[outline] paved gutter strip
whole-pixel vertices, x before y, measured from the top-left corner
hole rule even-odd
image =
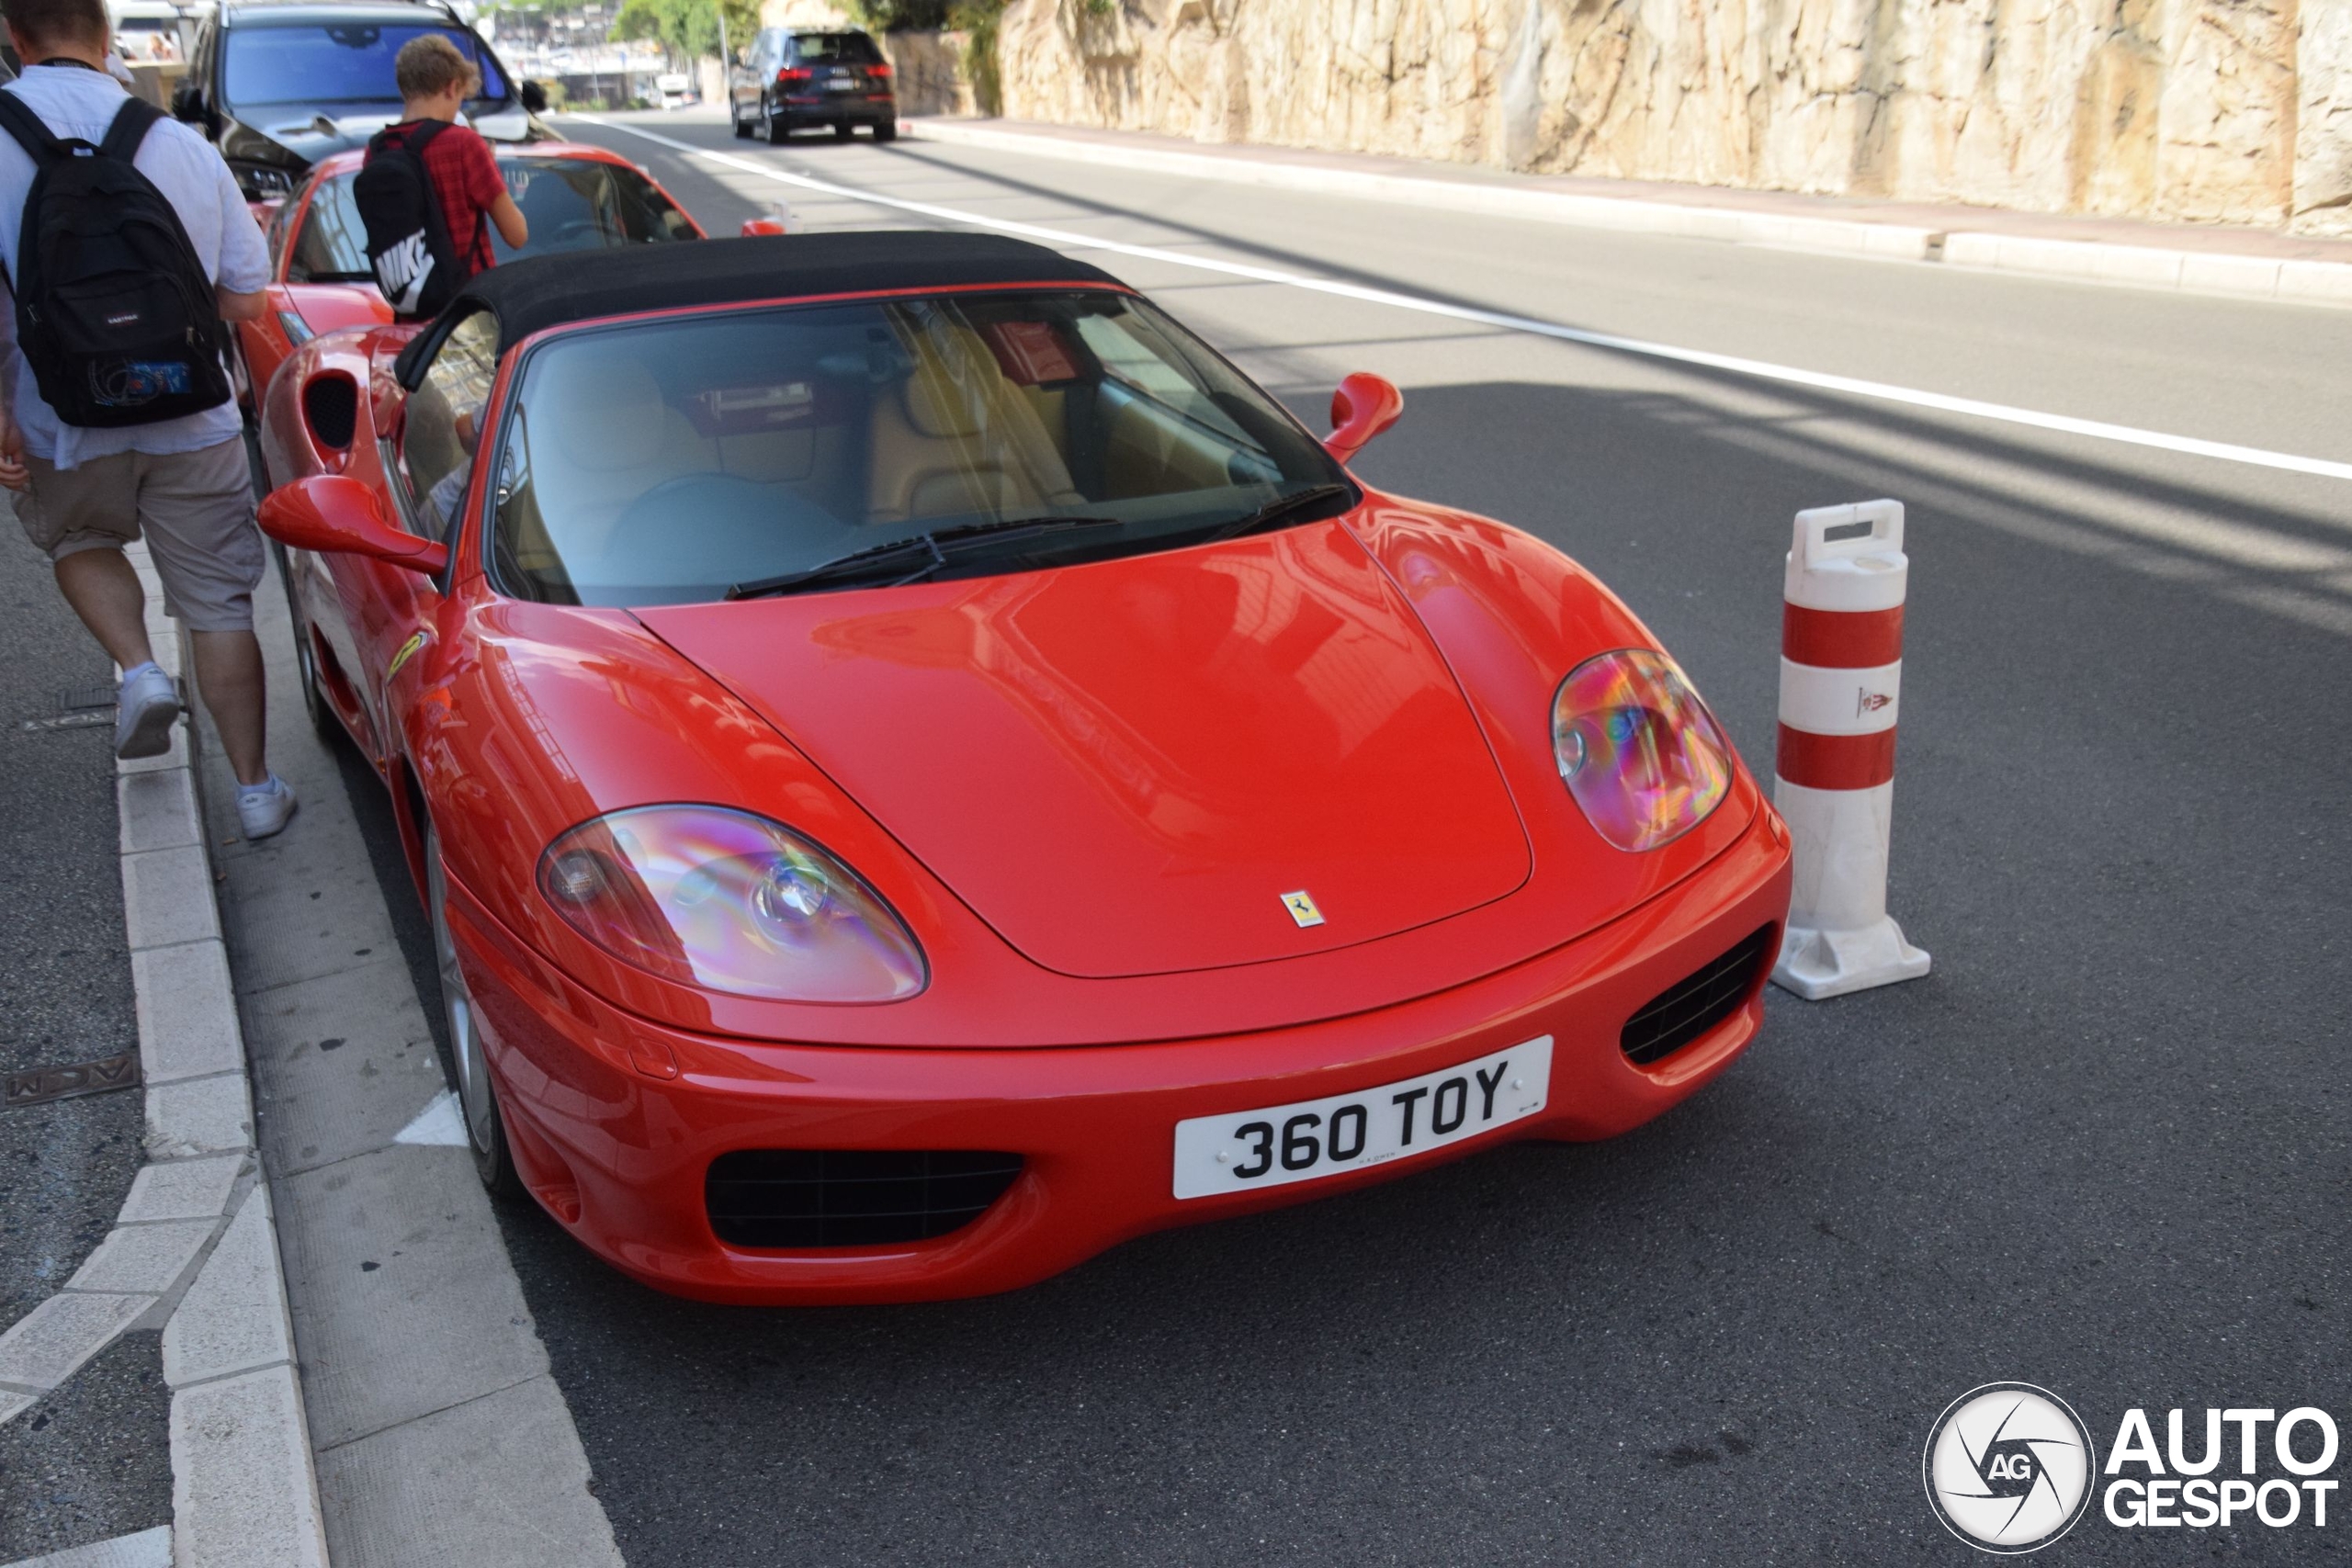
[[[189,1387],[219,1418],[300,1401],[306,1409],[328,1551],[338,1568],[621,1568],[608,1521],[592,1492],[587,1459],[526,1303],[450,1099],[435,1041],[346,788],[376,787],[349,751],[320,743],[305,716],[282,592],[266,584],[255,604],[267,668],[272,763],[297,791],[302,807],[284,834],[223,851],[221,906],[234,991],[252,1055],[265,1166],[292,1308],[291,1346],[249,1342],[222,1366],[269,1360],[268,1374],[220,1375]],[[166,1366],[194,1377],[199,1321],[227,1333],[229,1320],[190,1293],[180,1337],[165,1337]],[[215,752],[205,757],[214,839],[236,834],[225,766]],[[233,1228],[219,1256],[240,1245]],[[510,1223],[552,1224],[530,1213]]]
[[[135,1178],[112,1230],[58,1293],[0,1336],[0,1422],[29,1409],[126,1330],[162,1329],[165,1380],[172,1389],[170,1425],[175,1520],[164,1553],[180,1568],[324,1568],[326,1559],[268,1199],[255,1159],[243,1040],[237,1022],[187,723],[178,725],[164,756],[119,764],[119,852],[145,1098],[147,1164]],[[148,628],[159,665],[177,678],[184,660],[180,629],[161,613],[160,586],[143,545],[128,552],[149,594]],[[155,1560],[151,1530],[39,1560],[56,1568],[129,1568]]]
[[[932,116],[901,120],[902,130],[922,140],[1121,168],[1408,204],[1419,209],[1483,213],[1585,227],[2061,277],[2078,281],[2316,305],[2352,306],[2352,264],[1960,230],[1595,195],[1339,167],[1266,155],[1199,152],[1001,129]]]

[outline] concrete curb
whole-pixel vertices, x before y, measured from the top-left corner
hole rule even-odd
[[[119,851],[145,1099],[147,1163],[135,1179],[113,1229],[61,1291],[0,1336],[0,1422],[26,1411],[127,1329],[162,1328],[164,1377],[170,1387],[175,1568],[325,1568],[327,1558],[268,1193],[258,1162],[243,1033],[236,1012],[199,807],[192,720],[175,726],[167,754],[119,765]],[[143,545],[127,551],[149,593],[148,628],[159,665],[177,679],[184,664],[180,628],[162,614],[160,586]]]
[[[2059,277],[2077,281],[2312,305],[2352,306],[2352,264],[1965,231],[1620,197],[1331,167],[1285,160],[1277,155],[1238,157],[1065,139],[937,118],[901,120],[902,132],[922,140],[1125,169],[1409,204],[1419,209],[1480,213],[1582,227]]]

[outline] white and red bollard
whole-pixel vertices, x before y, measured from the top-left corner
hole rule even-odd
[[[1929,972],[1929,954],[1909,944],[1885,908],[1907,558],[1903,552],[1904,510],[1899,502],[1883,500],[1800,512],[1786,565],[1780,717],[1774,801],[1792,833],[1794,882],[1789,921],[1772,980],[1801,997],[1815,1000],[1921,976]]]

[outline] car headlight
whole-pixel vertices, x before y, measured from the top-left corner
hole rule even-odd
[[[640,807],[609,814],[565,832],[542,855],[537,877],[543,894],[570,926],[612,956],[666,979],[734,995],[822,1003],[883,1003],[916,995],[928,984],[925,962],[912,936],[888,906],[843,863],[805,837],[750,812],[706,806],[676,805]]]
[[[1726,797],[1733,773],[1731,747],[1677,666],[1661,652],[1622,649],[1588,660],[1565,677],[1553,699],[1552,726],[1555,760],[1570,793],[1596,830],[1617,849],[1644,852],[1668,842],[1701,823]]]
[[[280,167],[242,160],[230,160],[230,165],[244,195],[251,200],[264,200],[290,195],[295,184],[293,174]]]

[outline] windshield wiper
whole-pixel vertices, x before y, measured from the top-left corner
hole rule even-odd
[[[919,581],[947,565],[951,556],[962,553],[978,540],[1002,544],[1010,535],[1056,533],[1070,529],[1120,525],[1123,518],[1050,514],[1037,517],[999,519],[923,533],[867,547],[799,570],[736,583],[724,595],[729,601],[787,594],[802,589],[871,577],[891,577],[891,587]]]
[[[1250,513],[1213,527],[1201,542],[1215,543],[1241,536],[1276,525],[1307,506],[1354,494],[1352,486],[1330,482],[1279,497]]]

